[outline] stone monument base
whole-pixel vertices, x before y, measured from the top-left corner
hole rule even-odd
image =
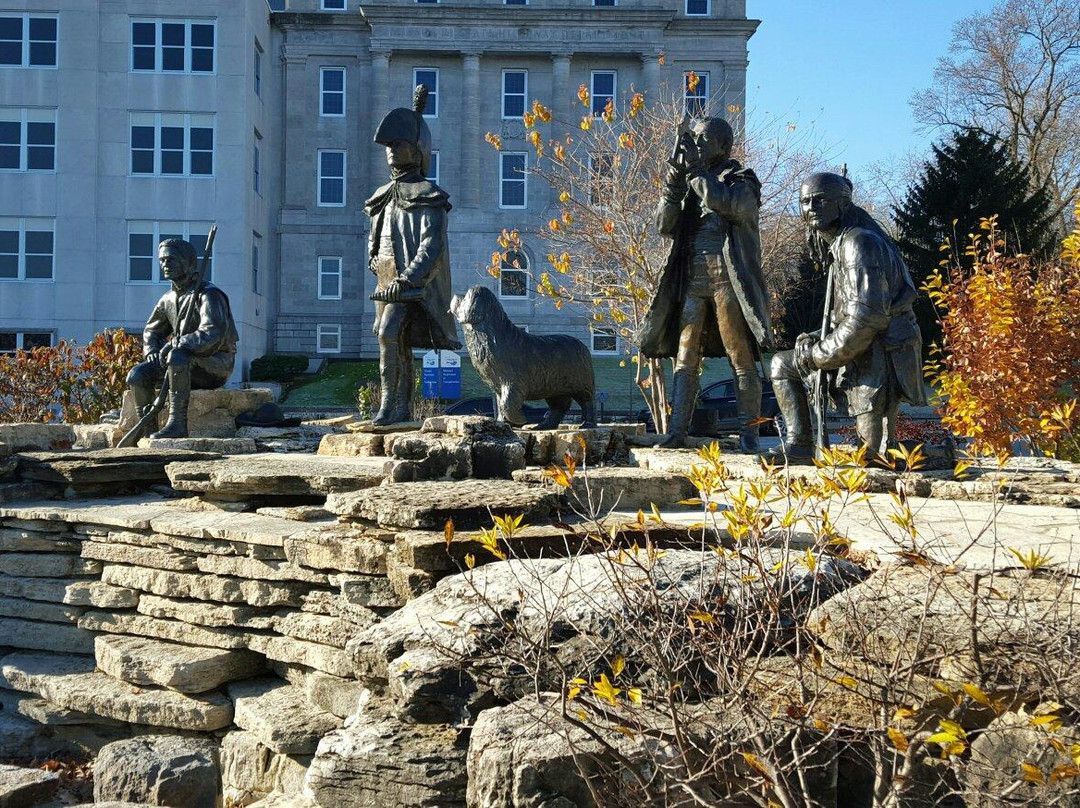
[[[235,417],[243,412],[253,410],[263,404],[274,401],[272,390],[262,388],[238,389],[221,388],[210,390],[192,390],[189,405],[188,416],[189,438],[230,438],[236,435]],[[126,434],[138,421],[132,396],[130,391],[124,393],[118,436]],[[165,425],[168,417],[168,408],[164,407],[159,416],[159,429]]]

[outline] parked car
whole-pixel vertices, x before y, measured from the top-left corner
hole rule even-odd
[[[708,436],[737,432],[741,425],[736,403],[734,379],[728,378],[711,383],[699,391],[697,404],[692,418],[689,431],[691,435]],[[761,417],[773,419],[770,423],[762,424],[761,430],[762,434],[777,434],[777,421],[780,420],[780,432],[783,430],[782,418],[770,379],[763,380]],[[646,409],[639,412],[639,420],[644,420],[648,431],[655,432],[655,426],[650,412]]]
[[[443,413],[447,415],[480,415],[495,418],[495,405],[493,396],[487,396],[460,400],[449,406]],[[531,405],[527,403],[521,408],[526,418],[526,423],[533,424],[539,423],[547,412],[547,407],[542,405]]]

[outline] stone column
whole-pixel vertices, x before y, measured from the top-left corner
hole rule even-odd
[[[644,92],[646,102],[652,104],[659,101],[661,68],[659,62],[659,52],[646,51],[639,54],[642,64],[642,85],[640,89]]]
[[[719,78],[722,83],[718,86],[723,88],[721,109],[716,112],[727,118],[736,132],[742,132],[745,124],[746,84],[746,77],[748,65],[746,61],[736,62],[724,61],[722,74]],[[728,110],[728,106],[734,106],[739,109],[733,113]]]
[[[485,146],[480,125],[480,52],[462,52],[463,70],[463,84],[460,174],[461,199],[465,206],[479,206],[480,172],[479,154]]]
[[[369,162],[369,177],[368,188],[364,197],[388,181],[389,174],[382,147],[375,145],[372,140],[375,131],[382,118],[389,110],[389,63],[391,54],[391,50],[371,50],[370,86],[372,90],[372,104],[370,108],[370,133],[367,138],[366,146],[371,156]]]
[[[573,99],[573,90],[570,86],[570,67],[571,53],[553,53],[552,58],[552,97],[551,102],[553,114],[556,119],[565,120],[569,125]]]

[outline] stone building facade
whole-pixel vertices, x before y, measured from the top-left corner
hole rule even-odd
[[[744,105],[748,40],[758,24],[745,17],[745,0],[382,0],[188,0],[183,4],[159,0],[0,0],[0,351],[66,337],[83,341],[103,327],[122,325],[137,332],[163,286],[151,248],[162,235],[183,235],[199,241],[212,221],[219,225],[212,278],[229,294],[242,340],[238,379],[251,359],[270,350],[343,357],[375,356],[363,200],[388,178],[383,150],[372,142],[373,129],[389,107],[410,105],[413,85],[421,80],[434,88],[428,119],[438,157],[433,172],[451,195],[451,256],[455,290],[483,282],[498,291],[512,320],[536,332],[574,332],[603,354],[616,346],[604,333],[593,338],[584,319],[537,297],[522,276],[507,273],[500,282],[484,273],[502,228],[521,228],[526,261],[538,270],[547,250],[528,234],[551,216],[549,189],[527,176],[532,149],[526,147],[519,111],[538,98],[567,114],[580,83],[620,104],[632,87],[656,95],[664,85],[681,88],[685,71],[695,70],[717,106]],[[502,135],[501,153],[483,141],[487,131]]]

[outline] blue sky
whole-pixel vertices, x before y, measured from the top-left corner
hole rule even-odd
[[[936,60],[947,53],[954,22],[973,13],[989,11],[992,0],[747,0],[747,15],[762,22],[749,44],[750,64],[747,81],[749,115],[761,112],[804,127],[812,123],[838,165],[846,162],[855,183],[867,165],[911,152],[921,155],[928,152],[933,135],[919,134],[908,101],[912,93],[930,85]]]

